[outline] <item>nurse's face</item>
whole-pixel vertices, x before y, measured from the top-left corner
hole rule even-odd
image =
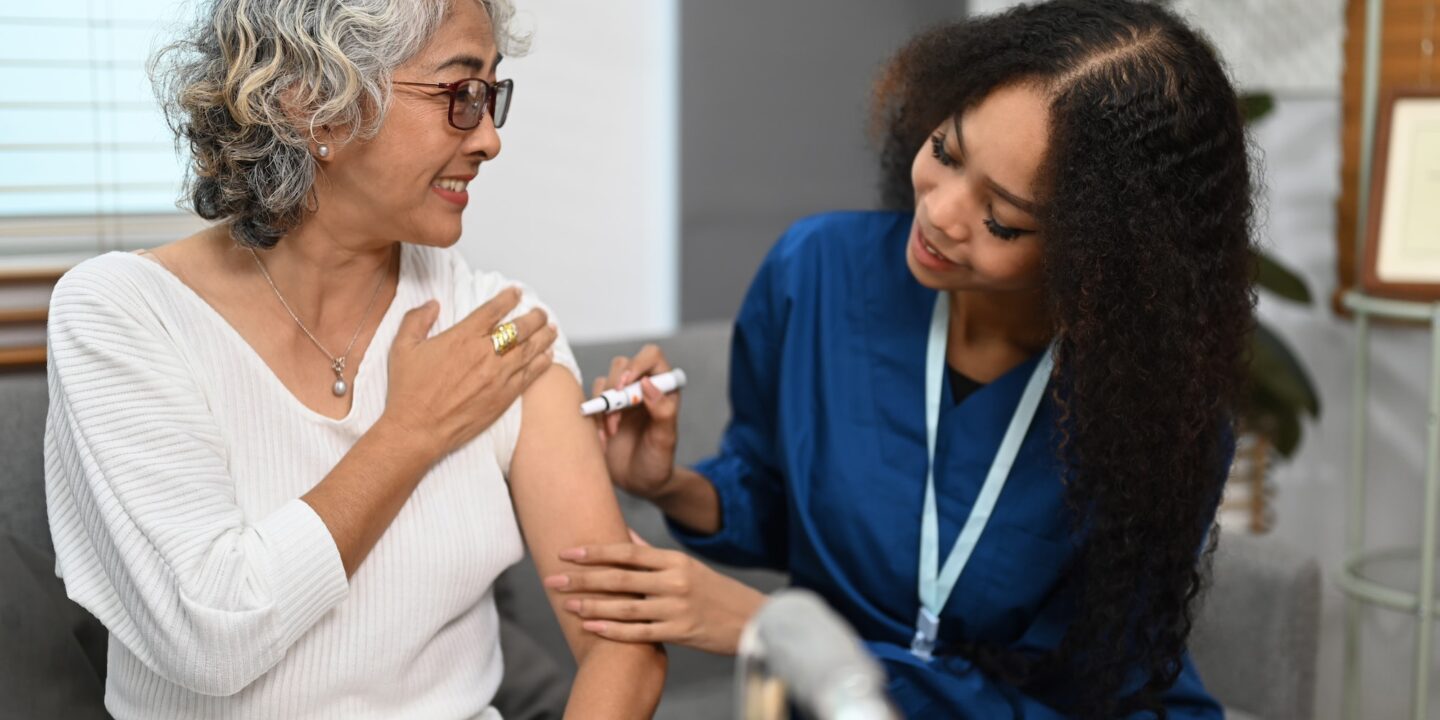
[[[1046,151],[1048,139],[1048,103],[1040,93],[1022,86],[996,89],[977,106],[941,124],[917,154],[911,170],[917,208],[907,253],[908,267],[923,286],[945,291],[1029,291],[1041,287],[1041,242],[1034,213],[1038,171]]]

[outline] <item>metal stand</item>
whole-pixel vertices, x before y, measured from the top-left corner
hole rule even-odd
[[[885,695],[885,674],[879,662],[866,651],[854,629],[818,596],[807,590],[791,589],[774,594],[742,630],[737,655],[736,693],[738,717],[742,720],[788,720],[791,700],[804,717],[820,720],[899,720],[900,716]]]
[[[738,720],[790,720],[786,686],[782,681],[769,673],[763,662],[765,651],[755,623],[749,623],[742,631],[738,649],[735,691]]]
[[[1348,597],[1345,618],[1344,687],[1344,718],[1357,719],[1361,699],[1359,633],[1360,613],[1363,602],[1416,615],[1419,622],[1414,663],[1412,717],[1416,720],[1427,719],[1434,624],[1436,613],[1435,580],[1436,563],[1437,507],[1440,503],[1440,303],[1405,302],[1371,297],[1353,290],[1344,296],[1344,305],[1355,314],[1356,337],[1350,502],[1347,507],[1347,549],[1337,582]],[[1422,537],[1418,548],[1367,550],[1364,543],[1365,527],[1366,451],[1369,366],[1369,324],[1371,316],[1395,319],[1429,321],[1432,345],[1427,427]],[[1418,588],[1412,591],[1386,575],[1418,566]]]

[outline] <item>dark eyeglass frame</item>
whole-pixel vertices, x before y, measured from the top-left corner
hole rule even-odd
[[[465,78],[451,83],[433,83],[392,81],[394,85],[413,86],[444,90],[449,95],[448,123],[457,130],[468,131],[480,125],[485,115],[489,114],[497,129],[503,126],[508,118],[509,105],[513,97],[514,82],[510,79],[500,80],[493,84],[481,78]],[[480,101],[482,110],[476,117],[475,123],[467,127],[457,123],[455,118],[456,102],[460,90],[466,83],[480,83],[482,95]],[[502,94],[504,98],[504,105],[497,108]]]

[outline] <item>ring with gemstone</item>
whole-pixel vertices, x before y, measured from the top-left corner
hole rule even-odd
[[[496,355],[503,355],[513,347],[518,337],[518,331],[514,322],[507,322],[497,327],[491,334],[492,345]]]

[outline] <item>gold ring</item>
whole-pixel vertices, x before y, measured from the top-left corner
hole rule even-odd
[[[518,330],[513,322],[507,322],[497,327],[491,334],[492,344],[494,351],[497,355],[503,355],[511,349],[518,338]]]

